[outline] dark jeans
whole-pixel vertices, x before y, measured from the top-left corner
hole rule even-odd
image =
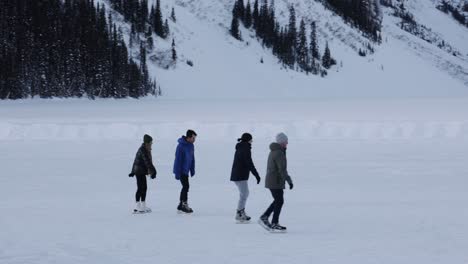
[[[182,185],[182,189],[180,195],[180,202],[186,202],[188,201],[189,183],[189,176],[187,175],[181,175],[180,177],[180,181]]]
[[[135,196],[136,202],[143,201],[141,202],[145,201],[146,197],[147,187],[147,182],[146,175],[136,175],[137,186],[137,190]]]
[[[270,189],[271,192],[274,199],[273,203],[268,208],[263,215],[263,216],[268,217],[273,213],[272,225],[273,224],[278,224],[279,222],[279,218],[284,202],[284,193],[283,189]]]

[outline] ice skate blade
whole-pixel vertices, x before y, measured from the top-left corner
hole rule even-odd
[[[194,213],[192,212],[186,212],[179,210],[177,210],[177,214],[184,215],[190,215]]]

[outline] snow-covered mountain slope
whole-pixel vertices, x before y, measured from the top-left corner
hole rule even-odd
[[[407,7],[415,16],[419,22],[429,27],[442,36],[444,40],[445,40],[461,52],[465,59],[468,57],[468,28],[462,26],[454,19],[451,16],[440,11],[436,7],[440,0],[432,0],[430,1],[408,1]]]
[[[433,43],[429,43],[402,30],[397,25],[399,20],[391,16],[392,10],[386,9],[386,19],[384,19],[384,27],[383,31],[389,38],[393,38],[403,43],[406,43],[407,47],[417,56],[424,59],[425,62],[431,66],[435,66],[440,71],[448,74],[453,78],[458,80],[468,87],[468,28],[461,25],[449,15],[445,14],[436,8],[439,1],[434,0],[430,1],[417,1],[414,0],[406,2],[405,8],[414,16],[415,21],[419,24],[427,28],[427,32],[430,34],[429,39],[434,38]],[[445,50],[438,47],[439,44],[447,45],[451,48]]]
[[[288,20],[288,6],[293,5],[296,9],[298,20],[304,18],[307,23],[317,21],[320,51],[323,52],[325,42],[329,42],[332,55],[338,62],[325,78],[284,69],[270,50],[263,47],[253,32],[242,28],[243,41],[238,41],[230,36],[229,31],[232,15],[233,0],[162,0],[163,17],[168,17],[172,8],[176,10],[177,23],[170,21],[171,35],[167,40],[156,38],[154,51],[150,53],[150,72],[158,81],[164,96],[175,99],[188,98],[255,98],[259,99],[274,98],[373,97],[413,97],[468,96],[468,30],[449,16],[436,9],[436,1],[412,0],[405,2],[408,9],[414,16],[416,21],[429,29],[458,52],[457,57],[438,47],[436,43],[429,43],[403,30],[398,26],[399,18],[393,16],[391,8],[383,7],[382,45],[371,44],[375,49],[375,53],[361,58],[356,51],[365,47],[370,41],[362,36],[361,32],[345,23],[342,18],[326,8],[319,1],[275,0],[276,16],[284,26]],[[179,58],[176,66],[165,69],[159,65],[163,55],[169,56],[172,37],[175,41]],[[129,32],[128,25],[122,24],[125,32]],[[193,67],[188,65],[186,61],[193,61]],[[150,6],[157,1],[149,0]],[[137,57],[136,47],[133,54]]]

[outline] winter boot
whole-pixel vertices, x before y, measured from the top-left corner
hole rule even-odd
[[[136,202],[135,209],[133,211],[134,214],[138,214],[143,213],[145,212],[142,207],[141,204],[141,202]]]
[[[237,219],[235,220],[241,223],[245,222],[249,222],[251,218],[250,216],[246,215],[245,210],[246,209],[240,209],[242,210],[237,210],[235,219]]]
[[[273,223],[271,226],[271,232],[286,232],[287,228],[278,224],[279,223]]]
[[[141,203],[141,210],[146,213],[148,213],[152,211],[151,208],[147,207],[145,201],[144,201],[142,202]]]
[[[184,213],[188,214],[193,213],[193,210],[188,206],[187,202],[180,202],[180,203],[177,208],[178,212],[180,213]]]
[[[261,226],[268,230],[272,229],[271,228],[271,225],[269,221],[267,216],[263,216],[263,215],[259,218],[258,222]]]

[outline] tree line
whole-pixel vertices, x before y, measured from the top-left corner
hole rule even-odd
[[[379,0],[321,0],[325,5],[327,7],[332,10],[336,13],[343,17],[343,19],[347,22],[363,31],[364,35],[368,37],[374,41],[380,43],[381,41],[381,30],[382,14],[380,6]]]
[[[162,14],[161,1],[157,0],[155,5],[151,5],[151,8],[148,8],[148,0],[109,0],[113,9],[118,12],[124,17],[125,21],[130,23],[131,27],[131,31],[130,40],[133,42],[138,39],[137,34],[144,34],[146,38],[147,48],[152,49],[154,43],[152,37],[153,32],[158,36],[164,39],[170,36],[170,29],[168,21],[168,18],[164,18]],[[176,23],[176,17],[174,8],[173,7],[169,19]]]
[[[0,8],[0,99],[15,99],[37,97],[45,98],[58,97],[86,97],[90,98],[103,97],[121,98],[128,97],[136,98],[157,93],[155,81],[150,79],[146,63],[146,54],[145,47],[141,47],[140,63],[135,62],[130,57],[120,29],[112,21],[112,16],[106,17],[106,11],[103,5],[95,5],[94,0],[56,0],[40,1],[18,0],[1,0]]]
[[[460,11],[457,7],[450,3],[446,0],[442,0],[437,7],[439,10],[447,14],[451,14],[453,18],[459,22],[461,24],[467,27],[468,27],[468,20],[463,13],[464,12],[468,12],[468,2],[464,3],[463,7],[459,8],[463,11]]]
[[[265,47],[272,48],[273,53],[285,67],[302,71],[309,73],[325,75],[326,70],[336,64],[336,60],[332,56],[327,42],[322,55],[320,51],[317,33],[317,26],[315,21],[310,24],[310,31],[306,30],[308,26],[302,18],[299,24],[299,28],[297,28],[297,19],[294,7],[290,5],[289,12],[289,24],[285,26],[281,26],[277,20],[275,13],[275,7],[274,0],[268,3],[268,0],[255,0],[252,7],[250,0],[245,4],[243,0],[236,0],[233,7],[230,32],[233,37],[242,41],[242,35],[239,27],[241,22],[247,29],[252,29]]]

